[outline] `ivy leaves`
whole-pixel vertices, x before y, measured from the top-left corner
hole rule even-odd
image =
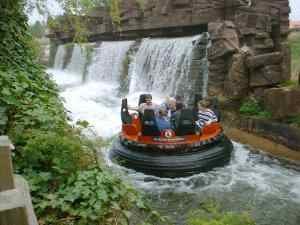
[[[16,125],[21,125],[24,129],[37,129],[52,130],[63,125],[66,125],[66,115],[62,104],[58,96],[56,87],[42,72],[38,73],[30,79],[31,75],[26,72],[11,70],[4,71],[0,71],[0,85],[2,88],[0,91],[0,103],[7,108],[7,116],[11,122],[11,127],[7,128],[9,130],[13,129]]]

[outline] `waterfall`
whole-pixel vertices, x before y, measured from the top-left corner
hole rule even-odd
[[[85,67],[85,65],[87,61],[87,53],[86,49],[84,45],[81,46],[77,44],[75,44],[73,48],[73,50],[71,58],[69,63],[66,68],[67,71],[74,74],[78,74],[83,75]]]
[[[60,45],[57,50],[55,57],[54,68],[47,71],[52,75],[58,85],[62,87],[67,87],[71,85],[78,85],[84,82],[84,76],[88,60],[87,61],[88,51],[87,52],[88,45],[80,45],[77,44],[73,45]]]
[[[66,50],[64,45],[60,45],[58,48],[55,56],[54,69],[58,69],[59,70],[63,69],[64,59],[66,52]]]
[[[211,46],[210,36],[209,33],[206,33],[206,35],[208,35],[203,37],[206,38],[205,55],[202,59],[201,62],[202,66],[201,67],[203,71],[202,70],[203,78],[202,76],[203,81],[202,86],[202,96],[203,98],[207,97],[208,93],[208,89],[209,73],[209,62],[207,57],[208,55],[208,50]]]
[[[120,78],[122,74],[127,53],[130,48],[134,43],[134,41],[123,41],[119,42],[102,42],[99,48],[96,48],[93,55],[93,59],[91,65],[88,70],[88,80],[98,81],[117,82],[121,82]]]
[[[146,91],[162,93],[170,95],[181,94],[192,88],[189,72],[193,57],[193,48],[201,36],[194,36],[196,37],[191,37],[168,39],[143,39],[140,47],[130,66],[130,74],[131,78],[130,91],[132,93],[138,91]]]

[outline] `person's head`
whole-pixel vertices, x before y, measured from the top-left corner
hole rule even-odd
[[[183,102],[183,97],[179,95],[177,95],[175,96],[176,102]]]
[[[210,101],[208,99],[204,99],[198,102],[198,109],[201,109],[210,107]]]
[[[172,110],[176,110],[176,99],[171,97],[172,98],[169,98],[168,102],[167,105],[168,103],[168,108]]]
[[[178,111],[184,108],[184,104],[182,102],[178,102],[177,104],[176,102],[176,111]]]
[[[149,95],[146,95],[145,98],[145,103],[148,104],[152,104],[152,97],[149,93]]]
[[[167,111],[165,107],[160,107],[158,113],[159,111],[159,116],[164,117],[165,115],[166,117],[168,113],[167,112]]]

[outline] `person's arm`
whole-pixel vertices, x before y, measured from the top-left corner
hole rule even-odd
[[[137,107],[132,106],[128,106],[128,110],[139,111],[139,108]]]

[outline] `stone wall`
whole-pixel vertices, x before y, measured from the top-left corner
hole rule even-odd
[[[290,79],[290,52],[287,44],[289,7],[288,0],[254,0],[250,1],[230,0],[226,1],[225,17],[223,21],[214,22],[208,23],[208,30],[211,35],[212,43],[209,54],[210,68],[210,78],[209,91],[210,95],[218,95],[223,94],[228,97],[235,99],[240,99],[252,93],[258,97],[262,96],[265,89],[276,86],[286,80]]]
[[[121,26],[114,26],[107,10],[100,8],[95,9],[87,16],[81,18],[87,24],[89,41],[132,39],[138,39],[142,37],[173,36],[184,36],[197,34],[208,31],[211,39],[211,46],[208,50],[209,70],[209,89],[207,93],[211,96],[222,95],[238,100],[251,93],[259,97],[263,95],[265,89],[274,87],[290,78],[290,51],[286,42],[289,26],[288,16],[290,11],[288,0],[164,0],[146,0],[143,8],[134,0],[123,0],[120,6],[121,10]],[[62,41],[70,41],[74,32],[71,25],[64,18],[60,18],[60,22],[65,24],[68,30],[52,29],[49,34],[50,39]]]

